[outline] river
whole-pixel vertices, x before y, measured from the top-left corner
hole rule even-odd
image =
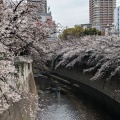
[[[61,90],[60,92],[56,90],[57,86],[55,89],[55,87],[51,90],[46,89],[46,90],[40,92],[39,95],[39,109],[37,117],[37,120],[115,120],[107,111],[104,107],[98,104],[89,98],[89,96],[78,93],[72,90],[72,91],[68,88],[62,87],[66,85],[62,85]]]

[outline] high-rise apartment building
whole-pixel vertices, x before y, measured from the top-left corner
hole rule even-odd
[[[116,0],[89,0],[89,8],[90,22],[92,25],[94,27],[103,31],[104,31],[107,25],[112,26],[112,24],[114,21],[114,10],[116,6]]]

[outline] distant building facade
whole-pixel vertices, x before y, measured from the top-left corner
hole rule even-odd
[[[111,27],[112,25],[112,24],[114,21],[114,10],[116,6],[116,0],[89,0],[89,13],[90,17],[89,15],[90,23],[91,23],[93,27],[97,28],[98,30],[105,31],[106,26],[109,24]]]
[[[42,14],[47,13],[47,0],[28,0],[26,1],[31,2],[36,5],[40,5],[40,7],[38,11],[39,14]]]
[[[33,14],[37,14],[37,16],[43,25],[44,24],[48,24],[44,26],[46,27],[43,29],[47,30],[48,34],[49,34],[48,37],[49,39],[54,37],[55,39],[56,33],[56,27],[54,26],[57,26],[53,24],[55,24],[52,18],[51,11],[50,12],[50,7],[47,7],[47,0],[28,0],[28,3],[31,2],[35,5],[37,6],[40,5],[40,7],[37,12],[38,13],[34,12],[33,13]]]
[[[120,35],[120,6],[116,8],[115,7],[114,14],[114,28],[116,32],[116,34]]]
[[[47,11],[47,0],[28,0],[28,2],[31,2],[37,6],[40,5],[39,9],[38,9],[37,13],[33,13],[33,14],[37,14],[37,16],[41,21],[43,23],[48,23],[49,26],[52,26],[52,16],[50,11]]]
[[[114,24],[112,24],[112,26],[107,25],[105,29],[105,36],[116,36],[116,32],[114,28]]]
[[[50,26],[52,26],[52,21],[53,23],[51,12],[44,14],[41,15],[41,22],[45,23],[43,22],[45,22]]]
[[[80,26],[85,29],[86,28],[92,28],[92,24],[88,24],[90,23],[86,24],[81,24]]]

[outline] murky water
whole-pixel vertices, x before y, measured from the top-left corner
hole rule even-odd
[[[103,108],[105,107],[101,105],[96,102],[87,95],[86,95],[79,90],[78,88],[74,87],[67,86],[63,83],[64,84],[59,83],[56,79],[46,78],[39,78],[36,80],[36,84],[39,85],[39,89],[37,90],[42,90],[45,92],[40,92],[39,97],[39,109],[37,117],[37,120],[119,120],[114,118]],[[58,91],[61,90],[60,92]]]
[[[86,98],[80,97],[82,98],[79,98],[72,93],[71,92],[67,92],[61,93],[56,91],[52,93],[42,92],[44,93],[40,94],[39,104],[38,119],[36,120],[115,120],[117,119],[113,119],[105,110],[100,108],[94,104],[94,102],[90,103],[92,102],[88,100],[86,96]]]

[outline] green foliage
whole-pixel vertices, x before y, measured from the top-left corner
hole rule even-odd
[[[75,25],[74,28],[67,28],[63,31],[61,35],[59,35],[59,38],[64,39],[74,38],[78,38],[82,36],[91,35],[101,35],[101,31],[100,31],[95,28],[88,28],[84,29],[80,26],[79,25]]]
[[[84,31],[83,28],[78,25],[75,25],[74,28],[75,32],[75,36],[78,37],[82,36]]]
[[[86,28],[84,31],[84,35],[101,35],[101,31],[100,31],[95,28]]]

